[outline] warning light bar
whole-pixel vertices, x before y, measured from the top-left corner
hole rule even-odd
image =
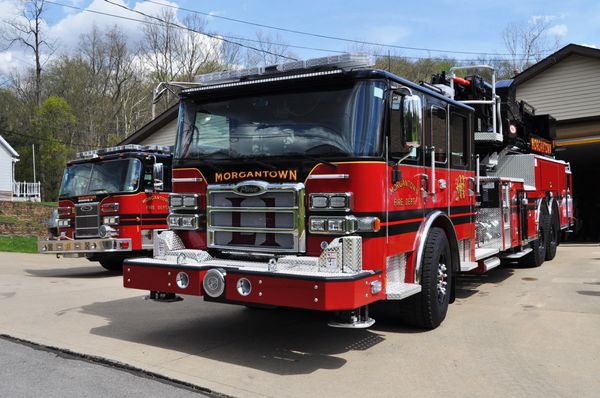
[[[349,69],[369,67],[375,64],[373,56],[363,53],[347,53],[339,55],[316,58],[305,60],[288,62],[274,65],[244,69],[210,73],[196,76],[194,82],[204,85],[211,85],[235,82],[248,77],[258,77],[280,73],[284,73],[298,71],[305,71],[309,69],[338,69],[345,70]]]
[[[77,153],[76,156],[77,159],[90,159],[105,155],[116,153],[131,152],[146,152],[163,153],[167,154],[171,153],[171,148],[167,146],[153,145],[146,145],[128,144],[124,145],[118,146],[95,150],[86,151]]]

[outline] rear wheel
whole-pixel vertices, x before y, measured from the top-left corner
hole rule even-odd
[[[558,207],[554,201],[552,212],[552,215],[548,215],[551,219],[550,223],[548,243],[546,248],[545,259],[547,261],[553,260],[556,255],[558,245],[560,241],[560,228],[559,213]]]
[[[546,253],[549,240],[551,219],[547,209],[547,206],[544,201],[541,206],[541,212],[539,216],[538,231],[537,239],[532,244],[532,251],[521,259],[520,265],[527,267],[538,267],[542,265],[546,257]]]
[[[445,233],[441,228],[432,228],[425,244],[421,266],[421,292],[400,302],[403,320],[407,323],[425,329],[433,329],[440,325],[445,318],[450,300],[452,288],[453,274],[452,261],[449,243]]]

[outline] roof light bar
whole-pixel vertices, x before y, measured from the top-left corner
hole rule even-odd
[[[153,145],[146,145],[128,144],[124,145],[118,146],[95,150],[86,151],[77,153],[76,156],[77,159],[87,159],[96,158],[100,156],[114,153],[129,152],[152,152],[169,153],[171,152],[171,148],[167,146]]]
[[[373,66],[375,63],[374,57],[365,53],[346,53],[340,55],[323,57],[299,61],[295,61],[262,67],[256,67],[245,69],[217,72],[201,75],[195,77],[195,82],[205,85],[212,85],[236,82],[245,77],[257,77],[279,73],[284,73],[319,68],[342,69],[349,69]]]
[[[185,90],[182,91],[182,93],[186,93],[210,90],[232,87],[241,86],[264,83],[271,82],[288,80],[311,77],[327,75],[338,74],[343,71],[340,69],[336,69],[334,70],[319,72],[308,73],[293,75],[283,76],[254,80],[231,82],[198,87]]]

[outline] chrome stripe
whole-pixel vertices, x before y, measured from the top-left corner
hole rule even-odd
[[[200,182],[204,180],[200,177],[182,177],[180,178],[172,178],[172,182],[175,183],[198,182]]]
[[[335,179],[349,179],[349,174],[319,174],[315,175],[312,175],[308,176],[308,179],[314,180]]]

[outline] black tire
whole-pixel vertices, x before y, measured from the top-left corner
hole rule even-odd
[[[126,257],[120,256],[108,256],[98,259],[101,266],[107,270],[111,272],[118,273],[122,273],[123,263]]]
[[[547,209],[547,206],[544,201],[541,206],[541,212],[538,227],[538,238],[533,242],[531,247],[533,250],[521,259],[519,263],[522,266],[532,268],[541,266],[545,260],[548,243],[549,240],[551,219]]]
[[[450,247],[447,237],[443,229],[435,227],[430,231],[425,244],[421,266],[421,292],[404,300],[400,301],[402,321],[413,326],[430,330],[439,326],[446,316],[451,295],[453,279],[453,268]]]
[[[552,211],[552,215],[549,215],[550,219],[549,228],[549,234],[548,241],[546,249],[545,258],[546,261],[552,261],[556,255],[557,250],[560,240],[560,229],[559,212],[558,207],[554,201]]]

